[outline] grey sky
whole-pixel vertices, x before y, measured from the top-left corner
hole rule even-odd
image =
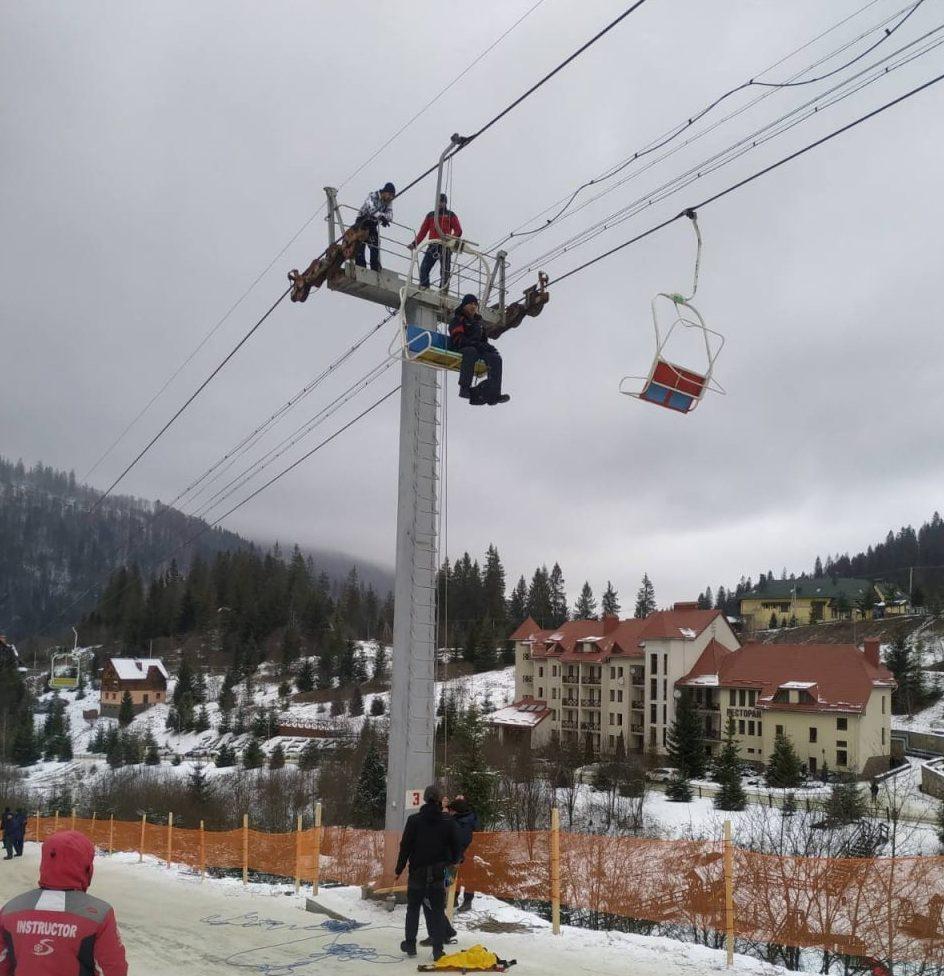
[[[560,285],[543,315],[501,340],[510,406],[474,411],[458,400],[449,376],[449,547],[452,554],[498,542],[512,581],[540,561],[560,560],[573,595],[587,576],[598,593],[609,577],[628,605],[645,569],[663,603],[772,567],[807,568],[817,553],[862,548],[896,524],[921,521],[940,505],[943,337],[935,298],[941,273],[941,85],[701,212],[706,247],[697,303],[708,323],[728,337],[716,374],[727,390],[686,418],[618,395],[620,377],[646,371],[653,352],[648,300],[656,291],[683,289],[690,279],[694,238],[681,222]],[[77,3],[7,2],[0,13],[0,331],[5,369],[0,391],[0,453],[84,473],[211,326],[337,184],[534,2],[447,3]],[[866,0],[652,0],[463,154],[455,162],[453,202],[471,239],[486,244],[858,8]],[[320,292],[304,306],[285,304],[121,487],[137,495],[168,500],[382,316],[381,308]],[[397,409],[394,400],[226,523],[246,535],[340,549],[377,562],[392,562],[396,490]],[[548,0],[344,190],[341,198],[355,204],[387,179],[404,183],[434,161],[451,132],[471,132],[624,8],[624,2]],[[547,267],[555,275],[942,71],[943,47]],[[305,265],[327,242],[321,219],[315,221],[91,481],[104,488],[283,289],[286,269]],[[828,86],[780,93],[514,253],[516,266]],[[784,78],[903,5],[881,1],[768,77]],[[298,415],[298,423],[382,358],[388,331],[368,343]],[[941,4],[928,0],[889,44],[890,50],[937,25]],[[418,225],[433,196],[430,180],[395,204],[397,220]],[[324,436],[394,384],[393,370],[318,432]],[[717,118],[754,96],[732,99]]]

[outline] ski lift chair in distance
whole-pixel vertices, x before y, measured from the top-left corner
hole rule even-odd
[[[697,289],[702,247],[702,239],[695,212],[690,210],[685,213],[691,219],[697,241],[697,246],[692,294],[688,297],[673,293],[660,293],[654,297],[651,304],[656,343],[655,358],[647,376],[626,376],[620,381],[619,391],[625,395],[683,413],[689,413],[696,408],[707,390],[724,395],[724,389],[713,377],[714,365],[725,341],[721,334],[708,328],[702,316],[691,303]],[[684,367],[669,360],[666,355],[666,349],[677,329],[697,329],[704,340],[705,362],[700,368]],[[674,319],[666,330],[661,326],[659,309],[667,301],[672,304]]]

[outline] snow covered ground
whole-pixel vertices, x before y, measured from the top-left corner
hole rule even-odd
[[[130,961],[130,973],[152,976],[228,976],[240,972],[271,976],[333,976],[368,973],[378,966],[387,974],[416,972],[416,961],[400,954],[404,909],[389,912],[381,904],[362,901],[358,888],[322,889],[318,901],[356,924],[345,924],[303,911],[304,901],[289,887],[251,885],[245,888],[236,880],[201,880],[184,871],[170,870],[149,859],[138,865],[135,854],[98,857],[91,892],[113,903]],[[456,917],[460,949],[480,942],[503,958],[518,959],[514,974],[599,974],[603,976],[692,976],[725,969],[725,953],[665,939],[564,927],[556,938],[545,921],[490,898],[477,896],[475,911]],[[0,870],[0,900],[35,886],[39,855],[38,845],[27,843],[25,856]],[[785,970],[742,956],[735,956],[735,971],[748,976],[782,976]],[[482,931],[500,927],[503,932]]]

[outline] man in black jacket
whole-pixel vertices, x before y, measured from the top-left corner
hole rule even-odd
[[[510,400],[510,396],[502,393],[502,358],[497,349],[488,342],[483,321],[478,312],[478,300],[474,294],[468,294],[463,297],[448,326],[451,349],[460,353],[462,357],[459,379],[459,396],[470,400],[471,405],[506,403]],[[480,359],[485,362],[488,372],[487,379],[476,386],[472,386],[475,364]]]
[[[458,863],[461,847],[458,828],[453,818],[442,811],[442,793],[436,785],[430,785],[424,792],[424,804],[419,812],[409,817],[402,836],[396,871],[398,878],[409,862],[405,937],[400,949],[410,957],[415,957],[420,908],[423,908],[428,934],[432,945],[434,962],[443,955],[443,946],[449,926],[445,914],[445,878],[447,868]]]

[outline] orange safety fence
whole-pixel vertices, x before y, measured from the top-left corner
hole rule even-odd
[[[741,940],[824,950],[843,955],[944,964],[944,857],[828,858],[765,855],[734,848],[732,872],[733,933]],[[684,928],[725,932],[726,925],[724,843],[559,833],[559,886],[553,886],[551,830],[530,831],[476,832],[459,872],[459,886],[506,900],[559,904],[574,912],[589,912]],[[75,819],[74,824],[102,850],[129,851],[193,867],[252,871],[304,882],[329,881],[349,885],[391,885],[391,870],[400,836],[380,831],[332,826],[279,834],[251,830],[205,831],[139,822]],[[71,816],[31,818],[27,839],[36,840],[73,825]]]

